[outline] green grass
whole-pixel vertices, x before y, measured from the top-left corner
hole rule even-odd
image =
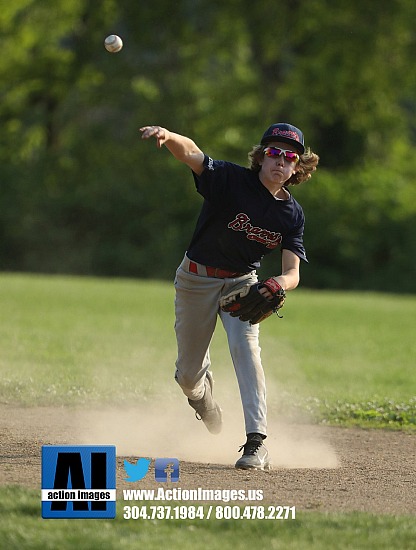
[[[2,315],[0,342],[0,370],[1,378],[0,399],[25,404],[75,404],[108,401],[133,400],[151,393],[155,380],[153,368],[170,368],[174,359],[174,341],[172,311],[172,293],[168,285],[148,282],[116,281],[79,278],[3,275],[0,278],[0,308]]]
[[[371,427],[376,427],[408,431],[413,431],[416,427],[416,398],[414,397],[406,401],[402,401],[398,402],[392,399],[376,400],[361,402],[353,402],[353,403],[341,401],[336,402],[326,401],[322,401],[316,398],[307,400],[300,404],[300,408],[309,409],[310,415],[318,421],[330,425],[336,425],[353,426],[366,428]]]
[[[416,351],[416,342],[413,336],[416,310],[416,297],[369,293],[316,292],[297,290],[289,295],[284,319],[273,324],[269,323],[263,327],[264,355],[286,379],[291,385],[298,386],[300,378],[314,390],[318,397],[339,396],[340,392],[347,397],[368,396],[368,390],[378,395],[389,394],[396,399],[416,388],[416,375],[413,368]],[[282,351],[278,356],[282,361],[276,361],[276,352],[281,345]],[[267,349],[275,341],[274,349]]]
[[[173,286],[166,282],[2,274],[0,278],[0,401],[25,405],[76,405],[100,403],[134,403],[164,392],[165,398],[177,399],[177,389],[172,381],[176,351],[173,311]],[[416,386],[414,322],[416,311],[416,297],[370,293],[315,292],[299,289],[289,294],[282,319],[273,316],[261,325],[262,356],[268,382],[270,410],[289,417],[304,412],[321,423],[414,429],[416,420]],[[224,332],[219,326],[210,349],[219,390],[234,375]]]
[[[241,550],[253,547],[287,550],[320,550],[324,549],[351,550],[390,550],[394,548],[402,550],[413,549],[416,536],[416,523],[412,516],[377,516],[363,513],[335,514],[321,514],[313,512],[298,512],[295,520],[268,521],[260,520],[124,520],[120,508],[116,520],[43,520],[40,516],[39,492],[12,487],[0,488],[0,547],[9,550],[30,550],[69,549],[88,550],[97,548],[123,550],[142,548],[158,550],[165,547],[172,549],[189,550],[204,548],[227,550]],[[123,507],[121,501],[117,507]]]
[[[163,394],[165,399],[178,399],[178,390],[173,381],[176,346],[173,328],[173,287],[166,282],[2,274],[0,280],[0,402],[26,406],[49,405],[82,405],[136,403]],[[271,318],[261,325],[263,360],[268,381],[270,410],[287,416],[307,413],[308,417],[329,424],[414,429],[416,384],[414,323],[416,308],[416,297],[369,293],[315,292],[299,289],[288,296],[283,319]],[[286,550],[367,549],[415,548],[416,527],[413,516],[380,516],[361,513],[336,513],[298,512],[296,520],[276,522],[254,520],[178,521],[128,521],[123,519],[119,508],[116,520],[41,520],[39,492],[16,487],[1,487],[0,492],[0,548],[15,549],[150,549],[170,548],[183,550],[204,548],[241,550],[252,546]],[[218,388],[229,385],[234,375],[223,330],[217,330],[211,352]]]

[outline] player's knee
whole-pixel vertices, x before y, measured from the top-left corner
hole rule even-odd
[[[229,341],[229,345],[230,353],[234,361],[240,362],[241,361],[251,357],[256,361],[260,359],[260,349],[257,338],[252,340],[234,341]]]

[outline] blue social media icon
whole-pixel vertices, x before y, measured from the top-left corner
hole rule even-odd
[[[139,458],[135,464],[132,464],[125,460],[124,463],[124,468],[127,476],[124,481],[130,482],[134,482],[139,481],[145,477],[149,469],[151,459]]]
[[[175,458],[157,458],[155,461],[155,477],[156,481],[161,482],[179,482],[179,460]]]

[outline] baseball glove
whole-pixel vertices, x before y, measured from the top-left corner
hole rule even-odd
[[[236,289],[220,299],[220,307],[222,311],[229,312],[232,317],[238,317],[242,321],[249,321],[252,325],[260,322],[269,317],[272,313],[276,313],[279,317],[278,310],[283,307],[286,295],[284,290],[272,277],[266,280]],[[263,288],[267,288],[274,297],[268,298],[259,291]]]

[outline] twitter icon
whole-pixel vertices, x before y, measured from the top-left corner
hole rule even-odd
[[[135,464],[131,464],[126,460],[124,460],[124,468],[127,476],[124,481],[130,482],[134,482],[139,481],[145,477],[149,469],[151,459],[139,458]]]

